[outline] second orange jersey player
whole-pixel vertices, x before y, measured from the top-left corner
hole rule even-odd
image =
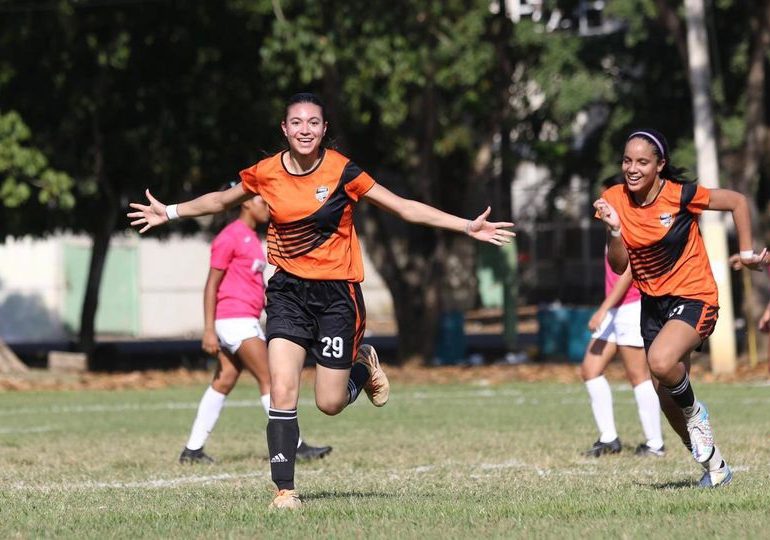
[[[655,129],[633,131],[627,139],[622,160],[623,184],[608,189],[594,204],[596,215],[608,228],[607,247],[610,264],[615,272],[621,273],[630,265],[634,283],[642,293],[641,314],[641,329],[650,370],[659,383],[658,390],[664,413],[704,471],[700,484],[703,488],[724,485],[732,481],[732,472],[715,444],[708,411],[703,403],[696,399],[688,374],[690,354],[713,332],[718,314],[717,289],[698,224],[698,217],[705,210],[731,211],[741,251],[741,263],[754,270],[770,262],[767,249],[757,254],[753,250],[748,203],[743,195],[729,190],[705,188],[683,180],[680,170],[671,165],[666,138]]]

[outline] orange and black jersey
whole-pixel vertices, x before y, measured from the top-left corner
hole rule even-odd
[[[701,300],[712,306],[718,306],[717,289],[698,224],[698,216],[709,206],[710,190],[694,184],[682,184],[665,180],[660,192],[651,204],[644,206],[637,204],[625,184],[613,186],[601,195],[618,213],[621,223],[621,235],[628,252],[634,283],[645,294],[657,297],[669,295]]]
[[[376,184],[371,177],[343,155],[333,150],[324,149],[319,163],[313,170],[301,175],[292,174],[286,170],[282,160],[283,152],[273,155],[240,172],[243,190],[262,196],[270,208],[270,223],[267,236],[268,260],[280,269],[299,277],[314,280],[342,280],[361,283],[364,276],[361,252],[353,222],[352,205]]]

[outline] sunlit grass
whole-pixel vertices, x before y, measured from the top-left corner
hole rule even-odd
[[[305,504],[301,512],[268,512],[272,492],[264,435],[265,419],[253,385],[236,388],[206,449],[219,461],[213,466],[193,467],[176,464],[203,388],[191,387],[158,390],[0,393],[0,537],[347,538],[591,537],[765,537],[770,529],[770,393],[767,386],[698,384],[695,391],[710,407],[717,441],[736,472],[733,484],[725,489],[703,490],[694,487],[701,472],[668,428],[665,433],[668,456],[662,459],[634,457],[632,449],[642,438],[631,390],[623,386],[614,387],[619,432],[627,448],[621,455],[589,460],[579,454],[597,438],[584,388],[579,384],[521,383],[492,386],[472,383],[460,385],[395,385],[389,405],[377,410],[363,398],[340,416],[329,419],[315,410],[310,395],[303,395],[299,415],[304,437],[311,443],[335,446],[327,460],[298,465],[297,480]]]

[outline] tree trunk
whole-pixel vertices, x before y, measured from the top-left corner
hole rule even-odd
[[[115,204],[105,204],[103,208],[103,219],[98,228],[92,236],[92,249],[85,293],[82,306],[79,339],[79,350],[87,355],[90,370],[94,368],[95,332],[95,322],[99,301],[99,291],[113,230],[116,224],[119,210]]]

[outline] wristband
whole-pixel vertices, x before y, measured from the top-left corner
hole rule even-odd
[[[753,259],[753,258],[755,254],[753,250],[742,250],[744,251],[740,251],[740,258],[741,260],[748,259]]]
[[[178,204],[173,204],[171,205],[167,205],[165,211],[169,221],[171,220],[178,219],[179,215],[177,209]]]
[[[471,220],[467,220],[464,230],[465,234],[469,236],[471,224],[472,223]]]
[[[622,229],[620,228],[616,229],[610,229],[609,232],[612,237],[616,237],[616,238],[621,236],[621,233]]]

